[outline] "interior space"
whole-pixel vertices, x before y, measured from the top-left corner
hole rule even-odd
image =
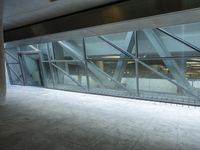
[[[161,0],[58,0],[35,0],[31,1],[21,0],[0,0],[0,150],[7,150],[115,150],[200,150],[200,96],[200,2],[193,0],[177,0],[173,1]]]

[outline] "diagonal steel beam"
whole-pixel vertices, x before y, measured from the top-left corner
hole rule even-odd
[[[93,62],[87,60],[88,64],[87,65],[89,70],[101,81],[103,81],[102,83],[104,87],[107,87],[107,84],[109,84],[108,79],[111,81],[112,81],[120,87],[129,92],[132,93],[132,92],[119,82],[114,79],[114,78],[107,74],[96,66]],[[71,57],[78,59],[84,63],[84,59],[82,55],[78,53],[79,49],[72,44],[72,43],[64,41],[60,41],[57,43],[61,44],[61,46],[69,50],[67,51],[70,52]],[[113,86],[115,86],[114,84]]]
[[[155,30],[149,29],[145,29],[144,32],[146,36],[151,43],[153,47],[154,47],[156,51],[159,55],[161,57],[172,57],[171,53],[169,51],[165,45],[161,38],[159,38]],[[190,90],[193,90],[193,88],[188,81],[184,76],[184,72],[181,70],[176,61],[172,58],[170,59],[162,59],[162,60],[167,67],[171,72],[174,78],[177,82],[178,83],[187,88]]]
[[[119,60],[116,67],[113,77],[114,79],[120,82],[121,82],[124,72],[128,63],[128,61],[125,61]],[[130,53],[132,53],[134,45],[135,45],[135,36],[134,32],[127,32],[127,35],[125,41],[125,45],[127,45],[127,51]],[[124,56],[123,54],[122,56]]]
[[[119,51],[126,56],[131,57],[129,58],[134,58],[136,57],[132,54],[131,54],[128,52],[124,50],[115,44],[113,43],[109,40],[103,36],[98,36],[98,38],[105,42],[114,48]]]
[[[95,65],[95,64],[91,62],[89,63],[94,65],[92,66],[97,69],[95,70],[97,71],[106,77],[110,79],[110,81],[112,81],[120,87],[124,89],[130,93],[133,93],[131,91],[119,82],[114,79],[114,78],[107,74]]]
[[[5,51],[7,55],[8,55],[12,58],[17,62],[18,62],[18,58],[16,57],[6,50],[7,51]]]
[[[34,46],[32,45],[28,45],[28,47],[32,48],[34,51],[39,52],[40,52],[40,50]]]
[[[189,90],[183,86],[178,83],[177,83],[171,79],[159,72],[148,65],[139,60],[132,54],[128,52],[127,52],[124,50],[120,48],[107,39],[105,37],[104,40],[102,38],[103,42],[105,39],[105,42],[114,47],[118,47],[116,49],[120,51],[121,52],[122,52],[126,55],[130,57],[144,66],[152,71],[156,74],[172,83],[173,84],[174,84],[179,87],[183,89],[188,93],[199,100],[199,97]]]
[[[10,71],[14,73],[13,74],[19,79],[17,80],[20,80],[23,85],[23,81],[13,69],[8,65],[8,69],[12,70]]]
[[[172,80],[168,77],[164,75],[150,66],[143,62],[139,60],[137,61],[142,65],[156,74],[161,77],[167,80],[173,84],[181,88],[185,91],[190,95],[194,97],[198,100],[200,100],[200,97],[196,95],[191,91],[187,89],[187,88],[176,82]]]
[[[93,69],[92,70],[93,66],[92,67],[91,62],[86,59],[86,62],[84,57],[85,56],[83,56],[76,51],[79,51],[80,48],[76,47],[72,44],[68,42],[64,41],[58,41],[58,43],[65,49],[63,50],[67,50],[68,53],[71,57],[80,61],[84,64],[88,63],[87,65],[89,70],[95,75],[95,78],[92,76],[93,79],[101,84],[101,86],[106,87],[102,81],[106,81],[105,80],[104,76],[103,76],[98,72]],[[103,79],[103,80],[100,79],[104,78]]]
[[[200,53],[200,48],[190,43],[185,40],[184,40],[181,38],[180,38],[177,36],[166,31],[166,30],[159,28],[156,29],[158,30],[165,34],[178,41],[187,46],[196,51]]]
[[[74,82],[79,86],[83,88],[84,89],[86,88],[84,87],[72,77],[65,71],[61,68],[53,63],[51,63],[51,65],[58,69],[60,71]]]
[[[78,47],[75,48],[75,47],[72,43],[64,41],[58,41],[58,42],[64,49],[65,51],[67,49],[69,51],[67,51],[70,55],[70,56],[83,62],[84,62],[84,56],[82,56],[78,51],[80,50],[76,48]]]

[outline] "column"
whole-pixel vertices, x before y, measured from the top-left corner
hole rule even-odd
[[[3,31],[3,26],[2,22],[3,16],[3,0],[0,0],[0,104],[3,104],[5,102],[6,92],[6,85],[5,70],[5,64],[4,49]]]

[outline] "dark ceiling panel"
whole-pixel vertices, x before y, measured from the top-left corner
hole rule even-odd
[[[5,41],[13,41],[28,38],[45,35],[56,33],[73,30],[86,28],[94,26],[102,25],[112,23],[146,17],[163,14],[168,13],[190,9],[196,8],[200,6],[200,0],[129,0],[107,6],[102,7],[68,15],[57,18],[26,26],[19,28],[14,29],[5,31]]]

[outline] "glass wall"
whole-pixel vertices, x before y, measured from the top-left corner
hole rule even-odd
[[[7,43],[6,50],[6,56],[9,75],[12,84],[39,86],[43,86],[49,88],[73,91],[101,94],[116,96],[136,98],[159,101],[200,105],[200,49],[198,40],[200,40],[200,22],[194,24],[182,25],[164,28],[148,29],[137,31],[132,31],[120,33],[115,33],[107,35],[98,35],[91,37],[78,38],[65,40],[55,40],[48,42],[10,46],[13,44]]]
[[[24,85],[24,79],[22,73],[21,66],[19,60],[18,53],[19,49],[17,47],[13,47],[11,48],[10,48],[5,51],[6,53],[6,63],[9,76],[10,82],[11,84],[16,85]]]

